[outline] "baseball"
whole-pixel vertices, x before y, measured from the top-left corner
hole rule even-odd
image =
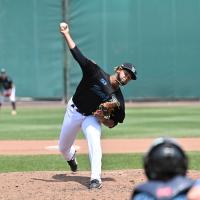
[[[67,24],[65,22],[61,22],[63,23],[60,23],[60,27],[64,29],[68,28],[67,27]]]

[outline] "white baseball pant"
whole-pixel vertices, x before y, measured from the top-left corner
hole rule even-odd
[[[15,87],[12,87],[11,92],[11,94],[9,98],[11,102],[15,102],[16,101],[15,90],[16,92]]]
[[[11,87],[13,88],[9,90],[11,90],[11,95],[10,93],[9,99],[11,102],[15,102],[16,100],[15,91],[16,91],[15,87]],[[4,95],[3,95],[5,91],[6,90],[2,91],[4,90],[0,91],[0,103],[2,104],[3,103],[5,98],[9,98],[8,97],[4,97]]]
[[[83,132],[88,144],[88,149],[91,167],[91,180],[96,179],[98,179],[101,183],[101,161],[102,157],[101,142],[100,140],[101,136],[101,125],[97,119],[93,115],[87,116],[85,116],[78,112],[76,107],[72,107],[73,102],[71,98],[67,105],[63,123],[61,130],[59,141],[59,148],[64,157],[67,161],[71,160],[75,152],[75,148],[74,148],[73,144],[77,135],[78,131],[82,129]]]

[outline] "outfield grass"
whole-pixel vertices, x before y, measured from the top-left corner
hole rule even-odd
[[[11,172],[34,171],[70,171],[69,167],[61,156],[62,155],[42,155],[32,156],[0,156],[0,172]],[[137,169],[142,168],[142,154],[107,154],[103,155],[102,166],[102,170],[112,170]],[[188,154],[191,161],[189,168],[193,170],[200,170],[200,152],[192,152]],[[77,155],[79,166],[79,171],[89,171],[90,169],[89,160],[87,155]]]
[[[141,107],[127,108],[125,122],[112,129],[103,127],[102,138],[134,138],[157,137],[163,136],[182,137],[200,137],[200,106],[176,106],[171,107]],[[52,107],[48,108],[37,107],[31,108],[25,108],[19,107],[17,116],[11,116],[9,107],[3,107],[0,113],[0,140],[33,140],[58,139],[61,126],[65,110],[63,105],[63,108],[56,108]],[[83,134],[79,133],[78,138],[83,138]]]
[[[10,115],[10,110],[9,108],[5,108],[1,110],[0,115],[0,140],[30,140],[34,139],[38,140],[43,139],[56,139],[58,138],[64,114],[64,108],[41,108],[36,107],[32,108],[18,108],[17,112],[19,113],[15,116]]]

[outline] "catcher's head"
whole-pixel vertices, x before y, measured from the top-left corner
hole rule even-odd
[[[144,157],[144,167],[146,175],[150,180],[167,180],[177,175],[185,175],[187,171],[188,167],[188,159],[183,150],[173,139],[169,138],[157,138],[153,144],[147,152]]]
[[[137,73],[134,65],[130,63],[124,63],[120,65],[116,67],[115,66],[115,71],[117,74],[117,78],[119,82],[121,85],[125,85],[127,84],[129,80],[136,80],[137,78]]]

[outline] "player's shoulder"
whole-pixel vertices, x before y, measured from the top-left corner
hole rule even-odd
[[[94,60],[90,59],[89,59],[93,64],[97,65],[97,64]]]
[[[90,64],[95,66],[99,68],[103,71],[104,71],[103,66],[102,68],[101,64],[97,64],[99,63],[94,60],[90,58],[87,58],[88,62],[90,62]]]
[[[145,193],[138,193],[140,194],[135,194],[137,195],[133,196],[132,200],[155,200],[153,197]]]
[[[92,59],[88,59],[88,62],[91,64],[89,65],[95,69],[95,71],[97,71],[104,72],[103,68],[93,60]]]

